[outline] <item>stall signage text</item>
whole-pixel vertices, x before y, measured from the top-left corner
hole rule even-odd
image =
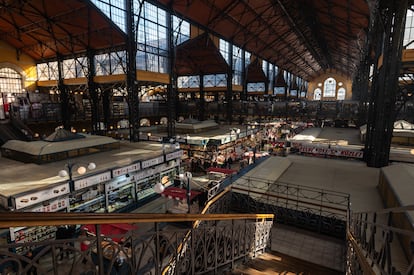
[[[55,187],[25,195],[21,196],[15,197],[15,208],[16,210],[40,203],[47,200],[60,196],[67,194],[70,192],[69,187],[69,183],[64,183],[66,184],[62,184]]]
[[[113,177],[115,177],[127,174],[128,173],[140,170],[140,163],[136,163],[134,164],[120,168],[116,169],[113,169],[112,172]]]
[[[77,190],[92,186],[109,180],[111,179],[111,175],[110,171],[103,173],[93,176],[75,181],[74,184],[74,190]]]

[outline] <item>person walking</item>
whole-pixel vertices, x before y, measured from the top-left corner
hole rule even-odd
[[[90,244],[90,242],[87,238],[87,230],[83,229],[82,229],[79,237],[82,239],[80,245],[80,249],[82,253],[82,254],[86,254],[86,252],[89,248]],[[87,263],[88,259],[87,259],[86,255],[83,255],[82,263],[84,264]]]

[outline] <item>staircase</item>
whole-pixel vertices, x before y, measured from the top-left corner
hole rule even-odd
[[[255,213],[259,212],[275,214],[275,221],[271,233],[271,245],[266,254],[257,257],[234,269],[232,274],[345,274],[347,249],[346,242],[346,220],[349,202],[349,195],[336,192],[332,192],[301,186],[268,181],[261,179],[247,177],[243,180],[239,180],[232,188],[232,208],[244,213]]]
[[[9,120],[11,121],[5,120],[0,122],[0,146],[9,140],[20,140],[27,141],[31,139],[32,135],[31,130],[21,122],[14,119],[13,121]]]

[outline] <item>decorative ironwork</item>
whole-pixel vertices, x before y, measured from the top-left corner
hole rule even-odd
[[[35,268],[38,274],[77,274],[81,272],[90,272],[98,270],[104,274],[160,274],[159,272],[168,266],[171,274],[200,274],[234,264],[235,260],[243,258],[265,249],[268,241],[272,222],[262,222],[247,221],[243,222],[227,222],[223,225],[211,226],[201,226],[188,232],[187,229],[182,229],[169,225],[154,232],[142,233],[133,231],[122,235],[95,236],[83,237],[71,239],[19,244],[1,245],[1,255],[0,266],[4,270],[14,271],[18,274],[26,274],[31,268]],[[16,248],[21,248],[21,251],[32,251],[35,256],[31,257],[26,254],[19,254],[15,252]],[[90,243],[88,249],[83,251],[79,249],[86,240]],[[61,261],[58,257],[63,250],[69,255]],[[177,261],[169,262],[172,257],[177,258]],[[115,242],[114,239],[122,239],[122,242]],[[182,243],[183,239],[188,241]]]
[[[235,261],[256,255],[261,252],[267,247],[273,222],[272,215],[248,215],[227,217],[222,214],[216,217],[209,215],[197,215],[191,214],[184,217],[171,214],[154,217],[153,213],[150,218],[146,218],[145,214],[136,214],[132,216],[128,214],[105,215],[105,219],[111,219],[115,222],[129,222],[140,219],[135,216],[144,216],[143,220],[154,220],[154,230],[141,230],[143,223],[134,223],[137,228],[124,233],[111,232],[111,234],[102,235],[101,226],[97,223],[101,216],[94,214],[86,214],[78,213],[75,222],[81,224],[88,220],[96,223],[95,230],[87,235],[83,234],[64,239],[43,241],[16,242],[0,245],[0,270],[14,272],[18,274],[28,274],[29,270],[36,269],[38,274],[109,274],[161,274],[162,270],[169,274],[202,274],[232,268]],[[41,213],[45,215],[30,218],[32,226],[44,224],[46,218],[49,225],[56,221],[59,225],[66,215],[62,214],[59,221],[59,213]],[[218,206],[209,208],[211,212],[226,209],[226,194],[218,199],[211,203]],[[3,219],[14,226],[20,226],[24,221],[22,217],[20,222],[13,223],[13,215],[17,216],[14,212]],[[190,224],[200,218],[204,221],[196,221],[192,228]],[[30,250],[34,255],[26,254]],[[71,216],[64,219],[71,220]],[[29,217],[31,213],[25,215]],[[61,259],[66,254],[66,258]]]
[[[405,228],[395,226],[404,224],[403,220],[410,220],[407,211],[414,211],[414,206],[398,207],[374,212],[364,212],[351,214],[350,225],[348,237],[348,270],[349,274],[377,274],[372,270],[376,270],[381,274],[414,274],[414,250],[413,252],[414,237],[411,222],[407,222]]]
[[[349,194],[296,185],[270,181],[264,179],[248,177],[242,177],[237,182],[237,184],[232,186],[233,195],[231,201],[231,207],[240,209],[238,211],[246,211],[250,213],[262,212],[263,211],[276,214],[278,222],[298,227],[341,238],[345,238],[346,228],[346,223],[348,218],[349,200]]]

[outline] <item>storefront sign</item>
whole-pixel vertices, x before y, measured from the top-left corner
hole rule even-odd
[[[168,161],[174,159],[181,158],[182,154],[183,156],[183,152],[182,150],[178,150],[178,151],[173,152],[166,155],[166,161]]]
[[[300,146],[298,150],[302,153],[310,154],[323,155],[340,157],[355,158],[359,158],[359,159],[363,157],[363,152],[364,151],[341,148],[337,148],[333,147],[331,148],[327,147],[305,146]]]
[[[164,162],[164,156],[161,156],[151,159],[143,161],[142,162],[141,164],[142,168],[143,169],[159,164]]]
[[[46,203],[44,203],[40,206],[35,207],[29,210],[29,211],[34,212],[57,212],[61,210],[67,209],[69,205],[69,198],[67,197],[63,197],[65,198],[61,198],[49,201]]]
[[[113,169],[112,172],[113,177],[116,177],[127,174],[128,173],[140,170],[140,163],[136,163],[134,164],[120,168],[116,169]]]
[[[70,192],[69,185],[69,183],[64,183],[66,184],[62,184],[55,187],[25,195],[15,197],[15,208],[16,210],[20,209],[37,204],[56,197],[61,196]]]
[[[103,173],[93,176],[78,180],[74,181],[74,190],[77,190],[92,186],[109,180],[111,179],[111,172],[109,171],[104,173]]]

